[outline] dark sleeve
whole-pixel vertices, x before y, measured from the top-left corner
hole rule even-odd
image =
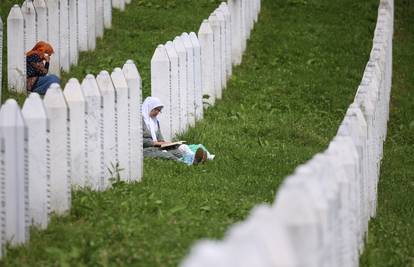
[[[143,146],[144,148],[149,147],[153,147],[154,145],[150,131],[148,130],[144,121],[142,122],[143,132]]]
[[[161,132],[161,130],[159,122],[158,123],[158,129],[156,133],[156,136],[158,141],[163,141],[161,142],[165,141],[165,140]]]
[[[28,58],[27,63],[30,64],[31,68],[35,73],[34,73],[35,75],[33,76],[45,76],[48,72],[49,66],[49,62],[47,62],[44,64],[38,55],[33,55]]]

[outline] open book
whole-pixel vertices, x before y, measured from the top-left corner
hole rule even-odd
[[[182,144],[187,142],[185,141],[175,141],[177,142],[173,142],[161,145],[160,147],[163,148],[171,148],[175,146],[181,145]]]

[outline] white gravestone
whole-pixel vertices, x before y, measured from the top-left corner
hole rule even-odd
[[[4,225],[6,233],[6,239],[12,246],[24,244],[29,238],[29,201],[27,163],[28,158],[27,151],[27,128],[16,100],[8,99],[2,106],[0,112],[0,133],[4,141],[4,170],[5,178],[3,186],[4,194],[3,202],[4,212]]]
[[[166,50],[170,63],[171,68],[170,69],[171,96],[171,111],[172,127],[171,132],[172,130],[172,136],[174,136],[180,132],[180,90],[179,85],[180,87],[179,72],[179,58],[176,50],[172,41],[168,41],[165,45]]]
[[[284,183],[278,191],[274,204],[274,210],[275,214],[282,222],[285,226],[293,246],[295,255],[299,262],[299,266],[313,266],[317,267],[319,262],[318,253],[320,248],[319,243],[317,211],[309,194],[303,187],[296,185]]]
[[[213,106],[215,102],[214,77],[214,48],[213,31],[208,20],[204,20],[201,25],[198,34],[201,50],[202,80],[202,95],[207,97],[202,99],[206,103],[205,107]]]
[[[10,90],[21,93],[25,92],[26,80],[26,67],[25,60],[24,39],[24,22],[22,13],[20,8],[18,5],[14,5],[11,9],[7,19],[7,51],[8,73],[8,86]]]
[[[130,119],[129,134],[130,139],[129,154],[129,162],[130,168],[129,179],[133,181],[137,181],[141,180],[143,173],[143,141],[141,108],[142,94],[142,80],[137,68],[132,60],[127,60],[122,69],[127,83],[129,88],[129,105],[130,109],[129,114]]]
[[[96,25],[95,27],[96,21],[96,9],[95,0],[91,1],[87,1],[87,31],[88,35],[87,38],[88,46],[88,50],[92,51],[95,50],[96,46]]]
[[[240,0],[240,24],[241,38],[241,42],[242,54],[245,52],[247,43],[246,24],[246,9],[245,11],[246,5],[246,1],[244,0]]]
[[[69,211],[71,204],[71,198],[70,147],[69,117],[68,107],[62,91],[58,84],[52,84],[47,91],[43,100],[49,117],[50,129],[49,137],[50,143],[50,167],[51,211],[59,215],[64,214]]]
[[[103,117],[104,147],[104,188],[107,188],[110,184],[109,178],[111,178],[110,169],[112,172],[112,166],[115,166],[116,162],[116,138],[117,124],[115,115],[115,89],[112,82],[110,75],[107,71],[101,71],[96,78],[103,100]]]
[[[187,54],[183,43],[181,37],[174,37],[173,44],[178,56],[179,70],[179,127],[179,132],[182,133],[186,131],[188,127],[187,104],[187,100],[186,96],[187,88],[187,75],[186,66]]]
[[[221,40],[221,29],[220,22],[216,14],[215,15],[214,13],[210,15],[209,19],[208,19],[210,24],[213,31],[214,51],[214,78],[215,98],[217,99],[221,99],[222,95],[222,66],[221,55],[222,57]]]
[[[223,89],[225,89],[227,83],[228,73],[226,59],[227,48],[226,47],[226,37],[227,39],[226,32],[226,23],[225,18],[221,11],[217,9],[215,12],[216,15],[220,24],[221,46],[221,54],[220,58],[221,64],[221,85]]]
[[[81,87],[85,97],[87,108],[87,114],[86,121],[88,133],[87,134],[87,170],[88,174],[86,178],[86,186],[91,188],[94,190],[104,190],[104,171],[105,173],[103,144],[104,140],[103,135],[103,105],[102,96],[95,78],[92,74],[88,74],[81,83]]]
[[[37,36],[37,37],[36,41],[44,41],[48,40],[48,22],[47,7],[45,1],[46,0],[34,0],[33,3],[36,13]]]
[[[79,51],[87,51],[88,49],[88,18],[87,5],[87,1],[78,1],[77,5],[78,9],[77,8],[78,14],[78,39]]]
[[[242,55],[241,46],[241,36],[240,19],[241,21],[240,14],[240,7],[241,5],[239,0],[229,0],[228,3],[229,8],[231,15],[231,29],[232,59],[233,64],[237,65],[241,64]]]
[[[114,8],[120,9],[120,11],[124,11],[125,9],[125,0],[112,0],[112,4]]]
[[[232,74],[232,35],[232,29],[231,22],[232,24],[231,15],[228,6],[228,5],[223,2],[220,5],[219,10],[223,15],[225,19],[225,28],[226,44],[225,42],[226,50],[226,56],[225,54],[226,62],[226,66],[227,76],[229,79]]]
[[[102,38],[104,34],[104,0],[96,0],[96,12],[95,23],[96,29],[95,27],[96,33],[96,37]]]
[[[49,161],[49,155],[50,151],[48,135],[49,129],[48,117],[47,116],[46,109],[40,96],[36,93],[31,93],[26,99],[23,106],[22,111],[28,130],[28,172],[29,194],[29,206],[30,220],[34,225],[39,227],[42,229],[46,229],[49,220],[50,208],[50,184]]]
[[[60,62],[60,28],[59,5],[59,0],[47,0],[46,5],[48,9],[48,41],[53,48],[55,53],[51,57],[50,62],[49,73],[54,74],[60,77],[60,67],[61,69]]]
[[[21,10],[24,18],[25,32],[25,49],[24,49],[26,52],[32,49],[34,46],[36,42],[37,37],[36,20],[36,14],[34,6],[32,1],[26,0],[25,0],[22,5]]]
[[[171,126],[171,95],[170,72],[170,64],[165,47],[164,45],[159,45],[156,49],[151,60],[151,96],[156,97],[160,99],[164,106],[161,114],[157,118],[160,123],[160,129],[163,136],[167,141],[170,141],[172,137]]]
[[[194,66],[194,49],[190,38],[188,34],[189,33],[183,33],[181,36],[182,39],[186,50],[187,56],[187,95],[187,113],[189,126],[194,126],[196,118],[195,113],[195,85],[194,81],[195,77]]]
[[[111,76],[116,92],[116,109],[117,131],[117,152],[116,150],[118,168],[120,171],[120,175],[122,180],[129,180],[128,176],[130,172],[129,167],[129,145],[130,147],[129,138],[129,121],[128,117],[129,117],[128,111],[129,101],[128,97],[129,93],[128,85],[126,81],[123,73],[120,68],[115,68],[111,74]]]
[[[77,5],[78,1],[76,0],[69,0],[69,34],[70,56],[70,64],[73,65],[77,65],[78,61],[79,52],[78,37],[78,14]]]
[[[3,62],[3,29],[3,23],[1,17],[0,18],[0,62]],[[2,85],[2,77],[3,63],[1,63],[0,66],[0,85]],[[2,95],[0,89],[0,100]],[[0,244],[0,249],[1,251],[1,242]],[[1,256],[1,252],[0,251],[0,256]],[[1,237],[0,235],[0,239],[1,241]],[[1,227],[0,230],[1,232]]]
[[[86,185],[85,179],[88,173],[86,169],[87,165],[86,158],[87,145],[86,138],[87,134],[86,113],[86,100],[78,80],[72,77],[67,83],[63,92],[69,108],[70,120],[70,125],[69,125],[71,141],[71,183],[74,188],[83,187]]]
[[[195,110],[196,120],[201,120],[203,117],[203,105],[202,82],[202,76],[201,53],[201,48],[197,35],[193,32],[192,31],[189,35],[194,50],[193,65],[194,69],[194,73],[195,103]]]
[[[103,14],[104,18],[103,19],[104,23],[104,27],[108,29],[110,29],[112,26],[112,0],[104,0],[103,3]]]
[[[59,35],[60,61],[60,66],[65,72],[69,71],[70,67],[70,51],[69,28],[69,7],[68,0],[60,0],[59,7],[60,28],[59,31],[60,37]]]

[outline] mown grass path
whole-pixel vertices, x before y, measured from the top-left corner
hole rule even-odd
[[[391,104],[387,138],[384,148],[384,157],[382,162],[378,193],[378,202],[377,217],[371,221],[367,243],[364,253],[361,259],[361,266],[374,267],[396,266],[413,267],[414,263],[414,160],[414,79],[413,71],[414,67],[414,2],[405,0],[398,0],[396,4],[393,56],[393,78]]]
[[[182,137],[190,142],[202,142],[217,156],[215,161],[199,166],[189,167],[171,162],[151,160],[145,161],[144,180],[134,185],[116,184],[112,190],[100,193],[84,191],[74,193],[72,210],[67,217],[54,218],[47,231],[32,230],[30,244],[18,249],[10,249],[7,256],[0,264],[8,266],[170,266],[176,266],[187,253],[192,244],[200,238],[221,238],[230,225],[245,218],[254,205],[264,202],[271,203],[279,184],[295,167],[326,147],[336,131],[347,107],[352,101],[370,52],[377,13],[378,0],[355,1],[351,0],[263,0],[261,17],[252,35],[242,65],[236,69],[222,100],[206,112],[204,120]],[[165,42],[183,31],[197,31],[201,22],[217,5],[217,1],[199,0],[168,1],[168,8],[162,8],[163,0],[133,1],[124,13],[114,12],[114,28],[106,32],[95,52],[82,54],[80,64],[64,77],[82,77],[88,72],[96,73],[103,69],[111,70],[129,58],[136,60],[144,81],[144,95],[149,95],[149,73],[150,59],[157,44]]]

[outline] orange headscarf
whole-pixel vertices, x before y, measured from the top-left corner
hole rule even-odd
[[[26,56],[30,56],[36,54],[43,60],[44,58],[45,60],[45,54],[51,55],[55,52],[54,51],[52,47],[49,43],[43,41],[39,41],[32,49],[26,53]]]

